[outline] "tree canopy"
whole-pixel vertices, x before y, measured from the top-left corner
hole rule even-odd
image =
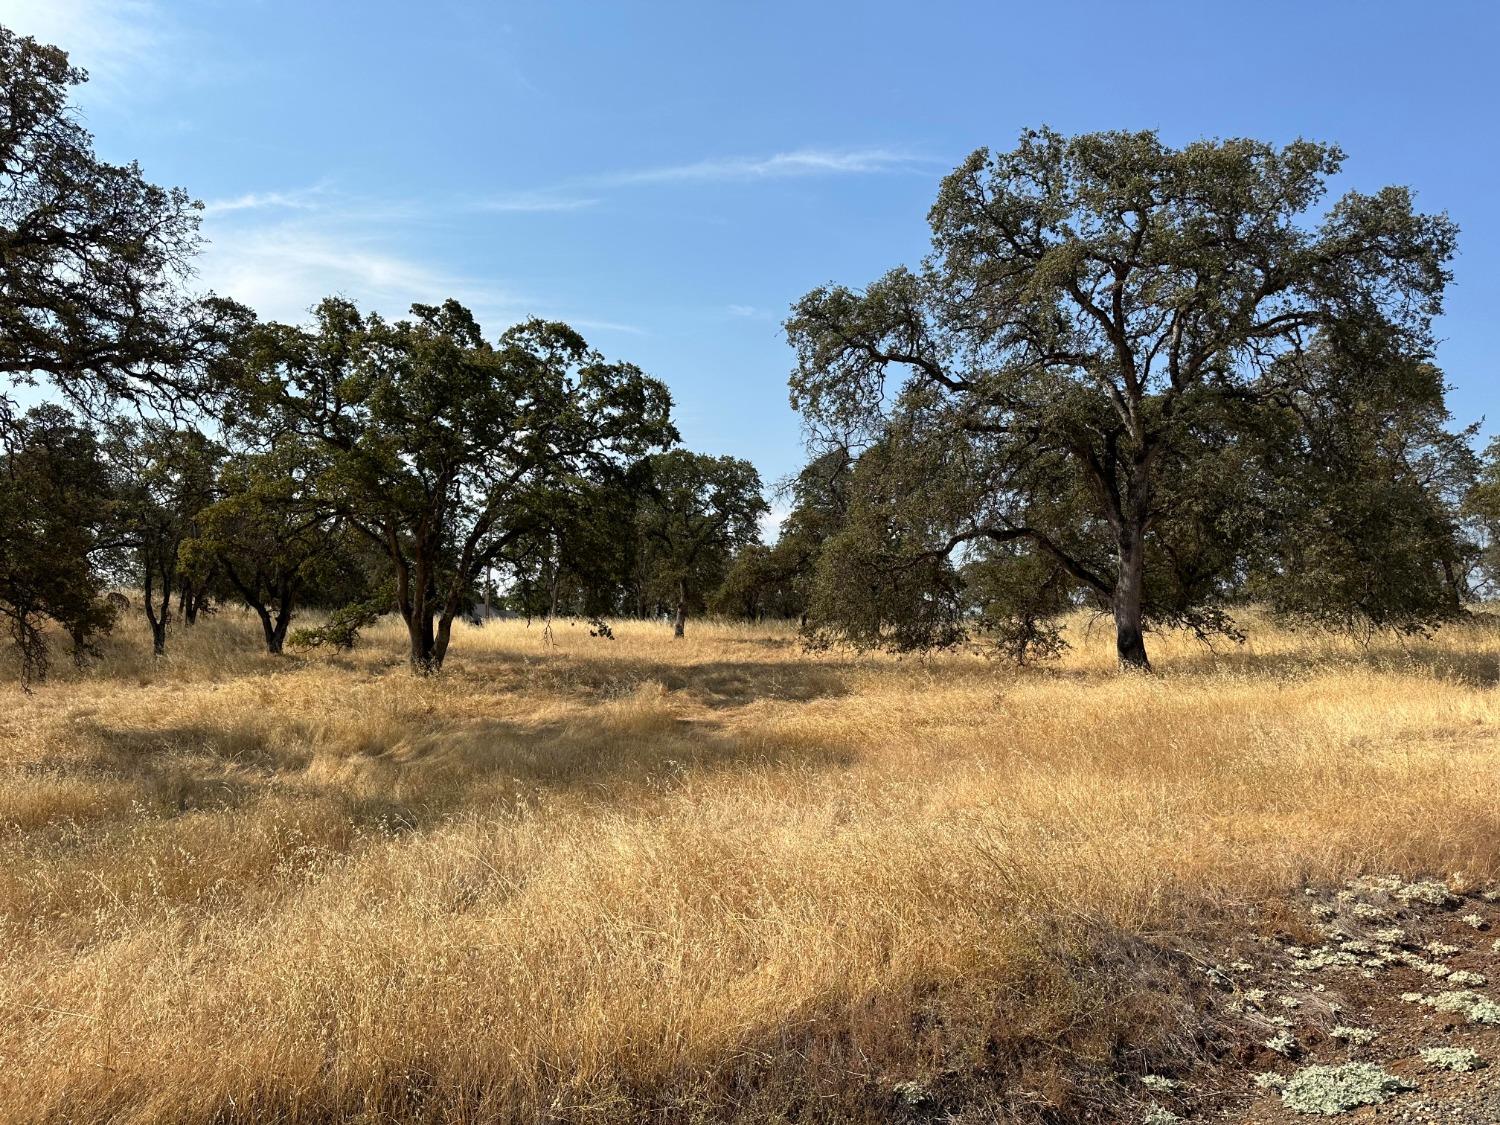
[[[328,507],[384,552],[393,570],[396,606],[409,629],[411,665],[422,671],[442,666],[454,620],[470,603],[480,577],[536,529],[532,515],[572,481],[618,474],[646,452],[676,440],[667,388],[629,363],[607,361],[565,324],[533,320],[507,330],[494,345],[487,343],[471,313],[456,302],[413,306],[411,319],[389,322],[334,298],[320,304],[312,329],[273,325],[258,330],[246,364],[269,427],[285,425],[319,444],[328,462],[317,486]]]
[[[652,456],[640,514],[644,556],[653,579],[675,606],[674,635],[683,637],[689,605],[698,603],[722,581],[735,551],[758,540],[758,520],[768,510],[757,471],[747,460],[726,456],[716,457],[676,449]]]
[[[0,380],[0,423],[15,412],[9,389],[44,377],[76,403],[102,407],[121,398],[149,398],[159,405],[203,392],[206,373],[248,314],[230,300],[189,298],[183,288],[199,245],[199,205],[182,190],[148,183],[137,164],[113,165],[95,156],[92,139],[68,106],[68,95],[87,76],[62,51],[0,28]]]
[[[861,451],[851,521],[827,559],[846,571],[839,588],[868,594],[858,612],[835,601],[829,624],[854,636],[894,631],[903,644],[938,642],[965,631],[955,600],[955,572],[982,550],[991,565],[1026,565],[1036,580],[1020,585],[1054,599],[1059,583],[1114,615],[1119,656],[1126,665],[1147,666],[1143,630],[1152,624],[1184,623],[1206,633],[1231,628],[1221,607],[1253,567],[1269,591],[1320,572],[1316,598],[1287,597],[1287,604],[1323,616],[1354,613],[1397,626],[1421,626],[1451,612],[1440,557],[1456,553],[1434,503],[1402,456],[1410,423],[1443,421],[1441,377],[1431,365],[1431,319],[1440,311],[1456,230],[1447,217],[1417,212],[1406,188],[1348,193],[1325,207],[1327,183],[1344,161],[1337,147],[1302,140],[1280,147],[1253,140],[1199,141],[1174,150],[1152,132],[1070,136],[1030,130],[1010,152],[976,151],[944,181],[929,216],[933,250],[918,269],[896,268],[861,291],[830,284],[798,301],[785,327],[798,356],[790,393],[813,432]],[[1349,473],[1382,474],[1407,513],[1394,521],[1318,523]],[[1289,552],[1310,525],[1328,549],[1296,558]],[[1267,532],[1264,511],[1294,515]],[[1400,571],[1401,579],[1379,587],[1378,575]]]

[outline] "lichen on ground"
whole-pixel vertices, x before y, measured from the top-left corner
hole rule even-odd
[[[1288,1079],[1281,1090],[1283,1103],[1295,1112],[1312,1115],[1333,1116],[1361,1106],[1382,1104],[1398,1093],[1415,1088],[1412,1084],[1371,1063],[1356,1062],[1334,1067],[1326,1066],[1310,1066],[1302,1069]]]
[[[1391,893],[1397,899],[1407,904],[1416,903],[1432,906],[1447,906],[1456,900],[1445,884],[1434,880],[1422,880],[1397,887]]]
[[[1454,1012],[1463,1014],[1470,1022],[1491,1025],[1500,1025],[1500,1003],[1470,990],[1447,991],[1431,996],[1413,993],[1403,994],[1402,999],[1429,1007],[1441,1012]]]
[[[1431,1066],[1441,1069],[1462,1072],[1477,1070],[1486,1065],[1485,1061],[1480,1059],[1476,1051],[1466,1048],[1442,1047],[1422,1048],[1420,1055],[1424,1062]]]

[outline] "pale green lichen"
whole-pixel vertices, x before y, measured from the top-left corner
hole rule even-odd
[[[1486,1065],[1474,1050],[1466,1048],[1442,1047],[1431,1047],[1420,1050],[1421,1059],[1430,1066],[1446,1070],[1464,1072],[1476,1070]]]
[[[1364,921],[1380,921],[1389,918],[1389,912],[1381,907],[1372,904],[1360,902],[1354,905],[1351,909],[1353,916]]]
[[[1378,1036],[1375,1030],[1340,1025],[1333,1028],[1330,1033],[1333,1038],[1343,1040],[1353,1045],[1365,1045],[1373,1041]]]
[[[1448,967],[1437,962],[1429,961],[1412,954],[1405,954],[1400,959],[1401,963],[1427,975],[1440,979],[1449,975],[1451,971]]]
[[[1427,944],[1423,947],[1426,952],[1433,956],[1442,957],[1450,956],[1460,951],[1460,947],[1451,944],[1435,941]]]
[[[1442,1012],[1454,1012],[1462,1014],[1472,1023],[1500,1025],[1500,1005],[1489,998],[1469,990],[1457,990],[1440,993],[1435,996],[1424,996],[1420,994],[1402,994],[1403,1001],[1415,996],[1415,1002]]]
[[[1263,1072],[1254,1078],[1254,1084],[1264,1090],[1281,1090],[1285,1085],[1287,1080],[1284,1076],[1276,1072]]]
[[[1414,1088],[1412,1084],[1371,1063],[1350,1063],[1340,1066],[1310,1066],[1299,1071],[1286,1082],[1282,1089],[1282,1100],[1287,1107],[1298,1113],[1329,1116],[1340,1114],[1361,1106],[1383,1104],[1394,1094]]]
[[[1141,1125],[1175,1125],[1183,1120],[1178,1115],[1160,1106],[1155,1106],[1148,1110]]]
[[[1266,1048],[1279,1054],[1290,1057],[1297,1052],[1297,1041],[1288,1030],[1282,1030],[1270,1039],[1263,1043]]]
[[[1400,927],[1387,927],[1373,931],[1372,936],[1375,941],[1384,945],[1398,945],[1405,941],[1405,933]]]
[[[1391,892],[1395,898],[1405,903],[1435,906],[1444,906],[1456,901],[1445,884],[1431,880],[1424,880],[1398,886]]]
[[[1487,979],[1484,974],[1466,970],[1456,970],[1449,973],[1446,979],[1447,983],[1462,987],[1473,988],[1484,987],[1487,983]]]
[[[1461,921],[1466,925],[1476,930],[1482,930],[1488,928],[1488,922],[1480,915],[1476,913],[1471,913],[1461,917]]]
[[[1151,1074],[1140,1077],[1141,1084],[1148,1089],[1157,1092],[1167,1092],[1177,1089],[1182,1085],[1179,1081],[1166,1076]]]
[[[930,1092],[924,1084],[918,1081],[902,1081],[895,1083],[892,1087],[892,1091],[903,1104],[910,1107],[916,1107],[927,1101],[930,1096]]]
[[[1291,955],[1296,960],[1298,968],[1314,971],[1332,968],[1355,967],[1359,966],[1359,959],[1348,951],[1319,948],[1310,951],[1302,950],[1293,950]]]

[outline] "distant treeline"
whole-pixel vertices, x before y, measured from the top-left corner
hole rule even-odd
[[[604,357],[566,324],[531,320],[488,340],[469,311],[450,299],[393,321],[330,297],[304,326],[264,322],[228,296],[191,294],[186,284],[199,241],[199,207],[186,192],[150,185],[137,166],[103,163],[67,102],[82,76],[60,51],[0,29],[0,368],[10,393],[0,393],[0,605],[27,681],[46,673],[50,620],[82,660],[121,610],[113,585],[134,587],[160,654],[175,628],[229,603],[255,611],[270,653],[289,643],[351,645],[365,621],[395,611],[406,622],[414,670],[441,668],[455,621],[490,608],[594,618],[671,615],[680,636],[691,613],[798,619],[810,640],[925,648],[978,640],[1022,660],[1057,651],[1061,615],[1087,605],[1113,616],[1121,662],[1147,667],[1146,631],[1168,625],[1233,636],[1232,606],[1253,599],[1287,616],[1344,628],[1420,630],[1461,615],[1500,578],[1500,443],[1478,452],[1475,428],[1452,428],[1432,342],[1458,232],[1445,216],[1419,213],[1403,187],[1322,200],[1343,156],[1331,145],[1227,140],[1168,149],[1154,133],[1025,134],[1011,152],[977,151],[942,183],[931,216],[933,251],[917,268],[897,268],[863,289],[825,286],[797,301],[785,326],[796,357],[791,400],[806,422],[811,461],[783,490],[790,510],[773,545],[761,541],[768,501],[752,464],[680,449],[667,387],[632,364]],[[319,629],[292,629],[299,608],[331,611]],[[23,411],[17,388],[48,387],[49,400]]]

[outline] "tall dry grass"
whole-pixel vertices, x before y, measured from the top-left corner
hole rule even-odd
[[[964,655],[924,660],[802,652],[786,630],[694,623],[681,643],[662,625],[621,622],[613,642],[561,624],[552,643],[519,622],[460,632],[440,678],[407,676],[398,629],[382,625],[349,657],[258,656],[253,623],[227,613],[173,636],[170,658],[156,663],[141,631],[123,630],[94,668],[60,675],[29,698],[7,688],[0,729],[0,1120],[69,1122],[845,1119],[882,1116],[895,1082],[1001,1084],[1038,1105],[1064,1103],[1068,1070],[1142,1064],[1194,1050],[1187,986],[1143,950],[1182,944],[1300,886],[1373,870],[1483,879],[1500,873],[1500,632],[1476,625],[1400,645],[1290,634],[1254,621],[1247,645],[1215,654],[1182,637],[1154,638],[1155,678],[1116,674],[1105,637],[1074,628],[1075,649],[1053,669],[1019,671]]]

